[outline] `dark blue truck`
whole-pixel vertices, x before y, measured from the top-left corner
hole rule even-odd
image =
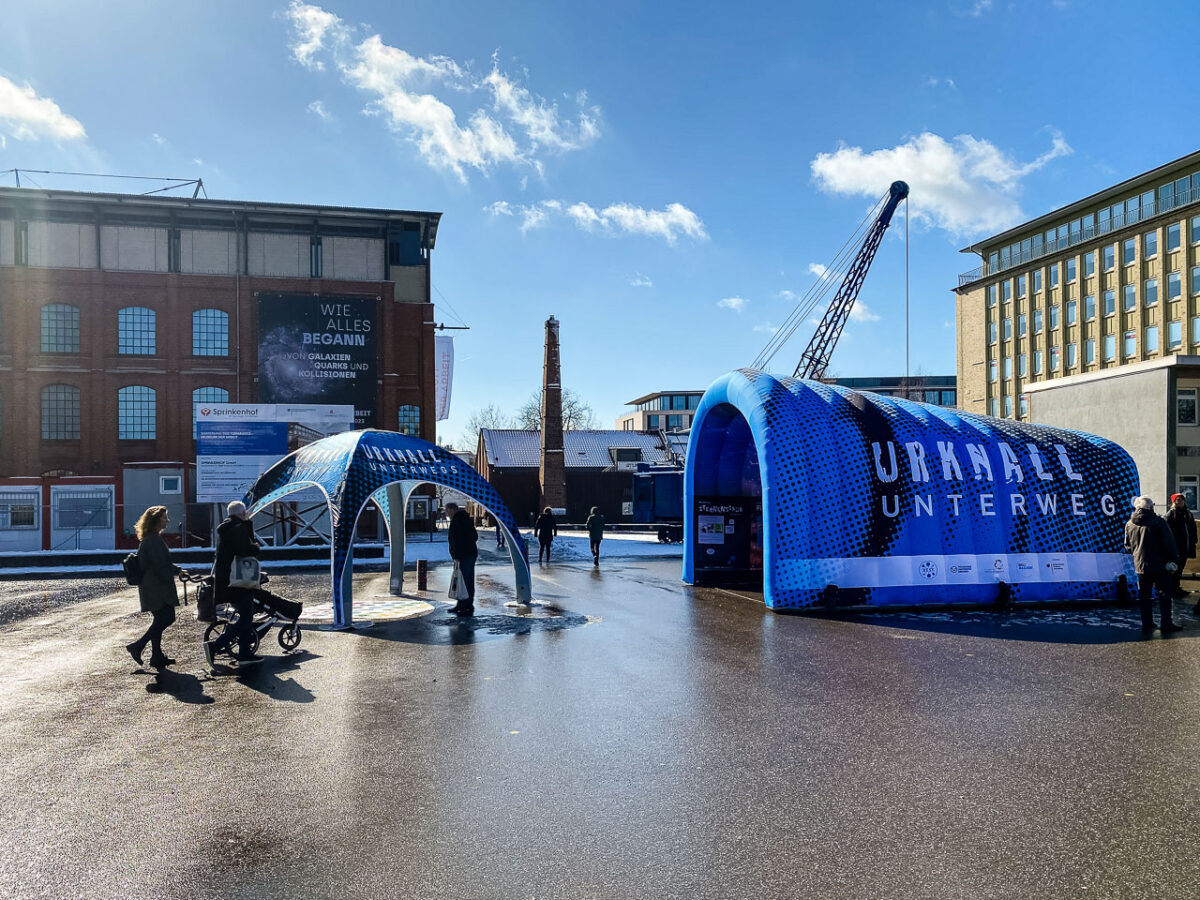
[[[681,543],[683,539],[683,469],[675,466],[651,466],[640,463],[633,477],[633,519],[634,523],[659,524],[658,537],[662,543]]]

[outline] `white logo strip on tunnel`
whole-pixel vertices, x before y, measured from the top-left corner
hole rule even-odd
[[[960,584],[1089,582],[1111,582],[1124,573],[1131,581],[1134,577],[1131,556],[1121,553],[1019,553],[1013,554],[913,555],[909,556],[777,560],[773,564],[783,582],[793,589],[822,589],[831,584],[844,588],[862,588]]]

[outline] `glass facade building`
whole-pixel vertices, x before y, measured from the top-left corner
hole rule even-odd
[[[1024,418],[1026,386],[1047,380],[1085,374],[1172,355],[1200,353],[1200,191],[1200,151],[1126,181],[963,250],[980,256],[980,267],[960,275],[957,290],[957,365],[961,408],[975,412],[1001,411],[1002,415]],[[1046,355],[1052,365],[1024,367],[1012,362],[1028,355]],[[1029,332],[1010,323],[1029,320],[1035,325]]]

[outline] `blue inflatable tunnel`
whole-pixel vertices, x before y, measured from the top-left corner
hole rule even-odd
[[[693,584],[761,584],[766,604],[773,609],[842,606],[989,604],[1004,596],[1018,602],[1116,598],[1121,575],[1134,579],[1130,557],[1123,550],[1123,527],[1139,488],[1136,466],[1122,447],[1093,435],[987,417],[801,379],[782,378],[744,368],[721,377],[705,392],[693,420],[685,473],[684,581]]]

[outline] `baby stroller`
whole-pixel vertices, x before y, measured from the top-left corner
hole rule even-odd
[[[253,592],[254,617],[253,622],[253,641],[249,652],[257,653],[261,641],[274,626],[278,625],[277,640],[281,648],[288,653],[298,648],[303,635],[298,622],[303,609],[303,603],[281,597],[263,589]],[[235,615],[228,603],[216,604],[215,619],[206,629],[203,640],[207,642],[218,640],[233,623]],[[214,579],[211,575],[190,579],[201,583],[201,595],[207,590],[212,592]],[[260,583],[265,586],[270,578],[263,572]],[[198,606],[202,606],[204,599],[202,595],[198,600]]]

